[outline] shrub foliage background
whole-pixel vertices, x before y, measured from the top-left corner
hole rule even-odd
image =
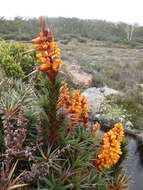
[[[47,22],[50,27],[54,32],[56,39],[61,40],[70,40],[71,38],[75,38],[86,37],[91,39],[102,40],[110,41],[115,42],[131,43],[131,46],[136,46],[138,42],[141,43],[143,42],[143,26],[140,26],[136,24],[132,25],[130,25],[126,23],[120,22],[118,23],[108,22],[104,20],[98,20],[92,19],[94,20],[86,19],[86,20],[75,18],[68,18],[60,17],[56,18],[52,17],[47,17]],[[27,19],[20,17],[16,17],[12,20],[9,20],[1,16],[0,21],[0,37],[6,40],[16,40],[20,41],[25,40],[30,40],[36,36],[40,29],[39,24],[39,19],[37,18],[33,18]]]
[[[0,66],[5,72],[8,77],[18,78],[22,78],[23,77],[33,70],[36,64],[36,60],[34,55],[35,53],[36,52],[32,52],[28,54],[23,54],[28,51],[30,47],[28,45],[20,43],[12,42],[7,42],[3,40],[0,40]]]

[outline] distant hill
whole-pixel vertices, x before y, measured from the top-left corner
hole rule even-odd
[[[48,26],[52,29],[57,40],[68,40],[72,38],[79,38],[84,37],[97,40],[100,40],[116,42],[132,42],[130,41],[136,42],[143,43],[143,26],[133,25],[129,25],[125,23],[121,22],[117,23],[108,22],[103,20],[86,20],[75,18],[68,18],[60,17],[56,18],[50,17],[46,17]],[[29,40],[35,37],[40,30],[39,25],[39,20],[36,18],[31,18],[27,19],[20,17],[16,17],[12,20],[7,20],[6,18],[2,17],[0,19],[0,38],[2,38],[6,40],[16,40],[20,41],[25,40]]]

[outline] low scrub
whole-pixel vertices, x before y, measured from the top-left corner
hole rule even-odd
[[[133,123],[134,127],[140,130],[142,130],[142,126],[143,120],[142,116],[143,114],[143,104],[142,106],[143,98],[143,89],[141,88],[136,88],[136,89],[129,91],[128,92],[128,93],[123,96],[116,96],[112,97],[112,101],[117,105],[120,107],[122,107],[123,110],[126,110],[125,113],[126,116],[129,116],[129,120]]]
[[[5,72],[8,77],[17,78],[22,78],[26,75],[31,71],[32,71],[36,64],[35,59],[34,52],[33,52],[29,54],[25,53],[29,50],[29,46],[25,44],[13,42],[7,42],[3,40],[1,40],[0,43],[0,68],[2,68]]]

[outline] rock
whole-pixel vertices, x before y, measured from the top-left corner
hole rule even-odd
[[[105,100],[107,96],[114,94],[120,94],[120,92],[110,88],[106,87],[100,88],[99,88],[94,87],[90,88],[86,90],[81,94],[85,95],[88,98],[89,112],[92,118],[94,119],[95,117],[99,117],[101,114],[102,110],[101,106]]]
[[[90,88],[84,91],[82,94],[86,96],[88,99],[89,113],[91,118],[94,118],[94,116],[100,113],[101,104],[102,104],[105,99],[105,97],[103,93],[101,91],[100,93],[100,88],[92,87],[94,88]]]
[[[122,93],[118,91],[107,87],[100,88],[92,87],[94,88],[89,88],[82,93],[84,95],[88,98],[89,114],[89,118],[94,121],[99,121],[103,127],[107,128],[109,127],[113,128],[114,124],[119,122],[123,123],[124,128],[127,132],[129,134],[135,134],[135,131],[131,130],[134,128],[132,122],[127,119],[127,115],[125,114],[125,110],[122,110],[122,108],[115,104],[110,104],[106,101],[106,97],[110,95],[115,94],[122,95]]]
[[[125,126],[125,128],[130,130],[134,128],[134,127],[131,121],[127,121],[124,126]]]
[[[69,76],[71,81],[76,85],[87,87],[90,87],[92,83],[93,78],[92,75],[81,70],[80,66],[76,65],[70,65],[72,66],[67,66],[66,70],[68,75]]]
[[[111,105],[106,101],[106,97],[110,95],[117,94],[121,95],[122,94],[118,91],[107,87],[100,88],[96,88],[94,87],[86,90],[81,94],[85,95],[88,98],[89,114],[90,119],[93,120],[97,120],[103,123],[104,125],[105,121],[107,125],[109,125],[113,126],[114,123],[120,122],[125,123],[126,121],[126,127],[131,128],[132,126],[132,124],[129,120],[127,123],[126,118],[126,116],[124,112],[118,105],[112,104]]]
[[[97,61],[104,61],[105,57],[103,56],[99,56],[95,55],[97,56],[93,56],[93,60],[94,59]]]
[[[102,88],[100,88],[100,90],[103,94],[104,92],[104,95],[105,97],[110,95],[117,94],[121,94],[119,91],[109,88],[106,86]]]
[[[140,88],[143,88],[143,84],[138,84],[136,85]]]

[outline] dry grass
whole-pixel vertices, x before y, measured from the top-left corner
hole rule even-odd
[[[128,48],[130,47],[126,45],[114,44],[110,44],[107,42],[103,42],[91,40],[86,40],[86,43],[81,43],[75,39],[70,41],[67,45],[61,44],[60,45],[62,49],[63,61],[66,60],[65,64],[77,64],[81,66],[83,70],[87,72],[92,73],[94,77],[93,86],[98,86],[107,85],[112,88],[114,88],[120,90],[127,91],[132,88],[135,88],[138,83],[143,83],[143,49]]]

